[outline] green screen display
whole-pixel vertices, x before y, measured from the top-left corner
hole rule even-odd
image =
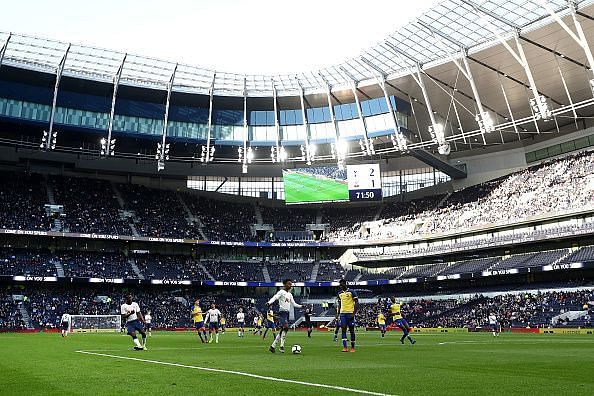
[[[316,168],[300,168],[283,171],[283,177],[286,204],[312,203],[316,202],[345,201],[349,201],[349,193],[346,175],[346,171],[342,170],[337,167],[320,167]]]

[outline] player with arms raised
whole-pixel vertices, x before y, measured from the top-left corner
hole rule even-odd
[[[236,316],[237,321],[238,325],[238,337],[244,337],[245,325],[245,315],[243,311],[243,308],[239,308],[239,311]]]
[[[61,317],[61,336],[63,337],[67,337],[69,333],[70,322],[71,318],[69,313],[64,313]]]
[[[278,300],[279,308],[278,318],[281,329],[280,331],[269,348],[269,352],[275,353],[276,349],[276,345],[280,342],[280,352],[284,354],[284,346],[289,327],[289,312],[292,307],[302,308],[302,305],[296,303],[290,291],[292,287],[292,279],[285,279],[283,282],[283,289],[279,290],[267,303],[269,308],[274,302]]]
[[[397,303],[395,296],[391,296],[391,301],[392,303],[389,308],[389,315],[393,321],[394,324],[400,328],[403,332],[403,334],[399,341],[404,344],[406,337],[410,342],[411,344],[415,344],[417,342],[409,335],[411,329],[406,319],[402,316],[401,309],[401,304]]]
[[[143,324],[144,320],[139,305],[133,301],[132,297],[129,293],[126,297],[125,303],[121,305],[121,312],[122,318],[125,321],[128,335],[132,336],[135,350],[146,350],[146,335]],[[142,335],[142,345],[139,341],[136,334],[137,331]]]
[[[343,347],[342,352],[355,352],[355,317],[358,307],[358,297],[356,292],[348,287],[345,279],[341,279],[339,283],[340,289],[341,289],[338,294],[338,309],[342,333],[342,341]],[[347,347],[347,326],[350,333],[350,340],[351,346],[350,351]]]
[[[204,323],[203,313],[200,306],[200,301],[201,300],[197,299],[194,304],[191,314],[193,321],[199,337],[202,343],[207,343],[207,336]]]

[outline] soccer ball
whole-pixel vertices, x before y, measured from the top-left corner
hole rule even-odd
[[[301,352],[301,346],[296,344],[292,346],[292,353],[295,354],[300,354]]]

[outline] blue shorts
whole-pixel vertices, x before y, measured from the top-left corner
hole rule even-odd
[[[201,322],[195,322],[195,328],[198,330],[204,328],[204,321],[199,321]]]
[[[498,324],[490,324],[491,329],[494,331],[498,331]]]
[[[379,329],[383,331],[386,330],[386,325],[384,324],[380,324],[379,327]]]
[[[127,332],[130,333],[132,333],[136,331],[144,331],[144,327],[140,321],[141,320],[135,319],[137,320],[133,320],[126,323]]]
[[[355,317],[353,313],[342,313],[339,315],[341,327],[343,325],[344,325],[348,327],[354,327],[355,325]]]
[[[218,330],[219,328],[219,323],[217,322],[210,322],[209,325],[209,329],[211,330],[215,329]]]
[[[238,322],[238,326],[240,329],[244,329],[244,322]]]
[[[402,328],[410,327],[406,319],[402,318],[400,318],[394,320],[394,324],[399,327]]]
[[[279,311],[278,315],[279,327],[284,327],[286,324],[288,327],[289,321],[289,312],[287,311]]]
[[[266,327],[267,328],[271,329],[275,329],[276,327],[276,325],[274,321],[267,320]]]

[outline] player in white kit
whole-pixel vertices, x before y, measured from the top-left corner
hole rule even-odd
[[[126,297],[126,302],[121,305],[121,314],[126,323],[127,333],[132,337],[134,344],[134,350],[146,350],[146,335],[143,324],[145,321],[138,304],[132,300],[132,296],[128,294]],[[137,330],[142,336],[142,345],[139,341],[136,334]]]
[[[236,316],[238,325],[238,337],[244,337],[245,321],[245,315],[243,311],[243,308],[239,308],[239,311]]]
[[[145,321],[145,327],[149,337],[153,336],[152,335],[152,327],[151,322],[152,324],[152,318],[151,311],[147,309],[147,313],[144,317]]]
[[[278,321],[281,328],[278,334],[269,348],[269,352],[275,353],[276,344],[280,342],[280,352],[284,354],[284,346],[289,327],[289,312],[292,307],[302,308],[302,305],[296,303],[290,291],[292,287],[292,280],[286,278],[283,282],[284,288],[280,290],[266,303],[269,308],[277,299],[279,304]]]
[[[494,313],[490,313],[488,318],[489,322],[489,325],[491,328],[493,336],[499,336],[499,327],[497,319]]]
[[[67,337],[69,333],[70,322],[71,318],[69,314],[68,313],[64,313],[61,317],[61,333],[62,337]]]
[[[215,303],[211,304],[211,309],[207,310],[205,322],[209,325],[209,343],[212,343],[213,339],[213,331],[215,334],[216,343],[220,342],[219,341],[219,322],[222,315],[220,311],[216,308]]]

